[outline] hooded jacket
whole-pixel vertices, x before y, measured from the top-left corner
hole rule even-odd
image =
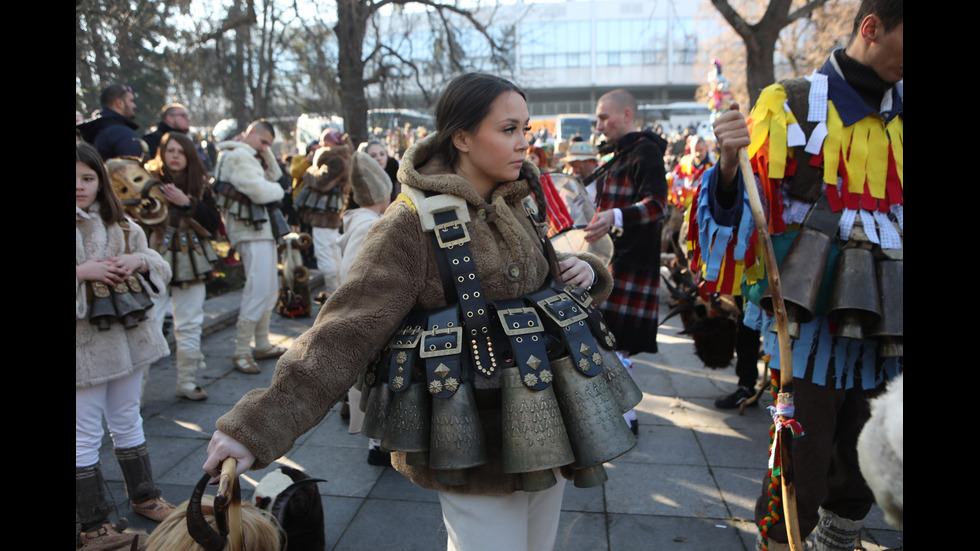
[[[322,308],[313,327],[297,339],[277,364],[271,388],[251,390],[231,411],[217,420],[217,428],[244,444],[256,457],[254,468],[262,468],[289,451],[296,439],[316,425],[354,382],[360,372],[384,347],[412,308],[431,309],[447,304],[430,235],[422,230],[418,213],[403,194],[370,229],[344,283]],[[532,191],[526,180],[501,183],[493,191],[488,205],[467,181],[435,158],[420,167],[415,162],[426,157],[432,138],[416,143],[406,154],[399,171],[399,181],[421,190],[455,195],[466,200],[471,221],[466,224],[471,239],[469,243],[487,301],[515,298],[540,289],[548,277],[548,267],[536,229],[525,213],[520,201]],[[518,475],[503,474],[498,441],[496,449],[491,443],[489,463],[471,470],[468,484],[447,488],[437,483],[434,470],[406,465],[404,453],[392,453],[393,466],[421,487],[455,492],[497,494],[514,492]],[[591,292],[597,302],[605,299],[611,288],[611,277],[599,259],[587,253],[579,256],[590,263],[597,276]],[[486,435],[500,434],[500,409],[480,413]],[[500,370],[492,378],[476,375],[474,388],[500,388]],[[537,169],[526,161],[522,173],[537,179]]]

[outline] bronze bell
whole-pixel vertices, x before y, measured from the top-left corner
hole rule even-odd
[[[876,275],[881,302],[882,315],[871,331],[871,336],[879,339],[878,355],[885,357],[903,357],[903,260],[881,260],[876,262]]]
[[[792,338],[799,338],[799,324],[813,320],[818,295],[831,248],[831,238],[826,234],[804,227],[797,235],[779,266],[780,281],[789,324],[789,333]],[[770,287],[760,301],[761,307],[770,313],[774,311]]]
[[[369,438],[380,440],[384,437],[387,421],[387,416],[391,399],[391,392],[386,383],[372,388],[368,397],[364,419],[362,424],[361,433]]]
[[[466,482],[466,469],[484,464],[488,461],[487,443],[480,421],[476,405],[474,392],[471,383],[463,382],[452,396],[445,398],[433,398],[430,429],[429,466],[438,471],[437,476],[441,483],[449,485],[458,485]]]
[[[609,479],[603,465],[599,464],[579,469],[573,469],[573,475],[574,486],[578,488],[589,488],[598,486],[603,484]]]
[[[191,257],[191,252],[187,232],[181,231],[178,236],[179,244],[179,249],[174,252],[174,265],[173,282],[189,282],[196,281],[197,277]]]
[[[874,260],[871,250],[863,246],[848,246],[842,250],[837,265],[828,313],[830,319],[838,322],[837,336],[855,339],[864,339],[864,328],[869,327],[878,321],[881,316],[878,285],[876,280]]]
[[[206,259],[212,264],[218,261],[219,258],[213,247],[210,239],[206,237],[199,238],[199,240]]]
[[[539,391],[530,390],[522,381],[518,367],[509,367],[501,371],[502,390],[502,449],[503,471],[507,473],[533,473],[546,470],[549,475],[542,473],[521,478],[524,491],[535,491],[548,488],[556,482],[551,469],[572,463],[575,459],[553,388],[549,386]],[[541,488],[549,479],[551,483]]]
[[[97,325],[100,331],[105,331],[110,329],[111,322],[116,319],[116,313],[109,287],[104,283],[100,281],[90,281],[89,284],[92,292],[89,303],[89,317],[90,323]]]
[[[139,304],[133,294],[129,292],[129,287],[125,281],[115,285],[112,289],[112,301],[117,317],[126,329],[131,329],[137,326],[144,313],[144,309]]]
[[[578,468],[600,465],[625,453],[635,446],[637,439],[622,416],[621,406],[616,401],[603,376],[586,377],[576,368],[570,356],[565,356],[551,362],[555,378],[553,385],[571,445],[575,455],[575,461],[572,466]]]
[[[403,391],[393,393],[386,421],[386,426],[384,436],[381,440],[381,444],[384,449],[393,451],[416,452],[428,452],[430,435],[429,427],[432,400],[424,382],[413,382]]]
[[[625,413],[631,410],[642,401],[643,393],[636,384],[631,375],[614,351],[605,349],[600,345],[600,353],[603,359],[603,369],[602,374],[617,403],[620,407],[620,412]]]

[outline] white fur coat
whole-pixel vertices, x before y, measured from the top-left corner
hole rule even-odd
[[[76,387],[93,386],[129,374],[169,354],[169,348],[160,327],[151,316],[132,329],[126,330],[119,322],[113,322],[108,331],[102,331],[89,322],[88,285],[76,278]],[[110,258],[126,253],[125,234],[119,225],[106,226],[99,216],[97,201],[86,212],[76,207],[76,266],[90,259]],[[146,276],[136,274],[153,298],[161,297],[160,291],[165,292],[171,277],[171,268],[155,250],[149,249],[145,235],[137,224],[130,222],[129,241],[131,253],[139,255],[145,259],[149,270]]]

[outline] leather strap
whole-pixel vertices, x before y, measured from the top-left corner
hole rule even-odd
[[[429,391],[435,398],[448,398],[455,394],[463,380],[460,362],[463,342],[463,328],[460,324],[458,309],[455,304],[446,307],[429,311],[427,329],[420,334],[419,355],[425,362],[426,376]]]

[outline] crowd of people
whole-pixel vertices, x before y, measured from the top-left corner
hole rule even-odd
[[[435,132],[423,128],[382,131],[357,147],[338,129],[328,128],[302,152],[276,159],[271,150],[277,131],[268,121],[257,119],[236,138],[218,144],[213,174],[188,133],[190,113],[180,104],[165,105],[154,131],[140,137],[132,120],[136,104],[131,88],[116,83],[104,89],[99,115],[76,125],[76,509],[80,545],[115,533],[98,454],[106,421],[134,512],[160,522],[174,510],[154,484],[139,409],[148,366],[170,352],[164,337],[166,312],[171,312],[176,349],[176,395],[195,402],[209,396],[195,375],[206,365],[200,339],[206,285],[218,260],[211,242],[225,238],[246,273],[231,365],[247,375],[261,372],[261,360],[278,359],[271,387],[252,390],[218,421],[202,468],[215,477],[228,456],[237,459],[237,473],[267,466],[285,453],[337,403],[349,400],[350,430],[370,437],[368,462],[392,466],[419,486],[438,491],[451,549],[552,549],[566,477],[585,487],[605,481],[601,465],[631,448],[638,435],[631,356],[656,353],[662,251],[691,265],[703,292],[737,296],[742,313],[738,330],[738,389],[715,402],[718,409],[736,408],[756,393],[760,344],[769,366],[778,373],[781,353],[768,331],[775,321],[765,306],[766,275],[758,259],[745,189],[757,179],[766,195],[768,225],[783,258],[804,237],[825,243],[826,287],[843,285],[836,265],[864,253],[879,273],[901,273],[902,227],[902,2],[864,0],[848,48],[835,51],[813,76],[767,87],[749,118],[733,108],[716,119],[713,138],[692,133],[669,137],[636,128],[637,101],[626,89],[613,90],[598,98],[594,140],[573,140],[561,155],[529,142],[527,96],[514,82],[473,72],[452,79],[436,105]],[[851,549],[875,497],[858,468],[857,438],[869,415],[868,402],[903,371],[901,337],[882,342],[875,322],[851,327],[836,306],[820,302],[801,318],[793,352],[797,412],[780,406],[776,427],[795,416],[808,435],[791,449],[798,476],[799,528],[820,549]],[[324,275],[323,305],[313,325],[287,349],[270,339],[270,320],[280,298],[277,243],[289,232],[309,232],[314,244],[306,261]],[[612,239],[612,258],[556,251],[549,238],[572,228],[571,209],[555,180],[573,177],[593,215],[580,229],[587,244]],[[761,548],[782,549],[790,538],[777,504],[778,474],[771,472],[756,506]],[[143,159],[157,196],[147,186],[140,201],[119,201],[110,172],[117,158]],[[866,170],[841,161],[840,134],[860,125],[869,154],[886,153]],[[502,401],[537,399],[555,425],[516,428]],[[560,435],[518,467],[520,432],[539,429]],[[610,408],[583,415],[566,393],[584,384]],[[166,216],[147,222],[147,196],[166,206]],[[741,173],[737,154],[748,146],[756,176]],[[408,421],[392,421],[409,414],[425,437],[408,443]],[[581,435],[596,432],[620,434],[617,444]]]

